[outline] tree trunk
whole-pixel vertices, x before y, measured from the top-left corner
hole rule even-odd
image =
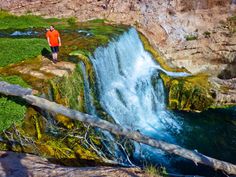
[[[232,174],[236,175],[236,165],[206,156],[198,152],[193,151],[180,147],[180,146],[153,139],[147,136],[143,135],[137,131],[134,131],[130,129],[124,128],[118,125],[113,124],[109,122],[87,114],[82,113],[78,111],[72,110],[56,103],[55,102],[51,102],[45,99],[35,96],[31,95],[32,91],[22,88],[18,86],[9,84],[5,82],[0,82],[0,93],[7,95],[16,96],[20,96],[25,100],[32,105],[36,106],[44,110],[58,114],[61,114],[75,120],[78,120],[82,122],[87,123],[94,127],[98,127],[102,129],[110,132],[117,135],[121,135],[140,143],[146,144],[151,146],[162,150],[171,154],[174,154],[193,161],[196,164],[200,163],[206,165],[215,169],[216,170],[222,170],[228,174]]]

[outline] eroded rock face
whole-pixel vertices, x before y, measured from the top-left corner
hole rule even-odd
[[[187,11],[201,9],[207,9],[217,6],[223,7],[228,5],[230,4],[230,0],[200,0],[196,1],[182,0],[175,0],[176,8],[179,11]]]
[[[40,15],[62,17],[77,16],[79,20],[86,20],[96,18],[105,18],[120,23],[135,25],[147,36],[154,46],[160,50],[164,55],[169,63],[181,67],[186,67],[191,73],[204,72],[209,72],[216,75],[226,68],[225,63],[229,63],[235,55],[236,45],[234,41],[236,41],[236,34],[231,34],[227,26],[222,24],[227,18],[235,13],[234,1],[230,0],[201,0],[197,1],[183,0],[161,0],[157,1],[153,0],[129,0],[125,1],[119,0],[100,0],[98,1],[84,0],[77,1],[73,0],[52,0],[48,1],[36,0],[18,0],[10,1],[0,0],[1,8],[10,10],[16,13],[24,13],[29,12]],[[196,36],[198,40],[188,41],[185,39],[189,36]]]
[[[194,74],[203,72],[208,74],[213,77],[218,77],[222,79],[231,79],[236,77],[234,65],[236,54],[236,32],[232,32],[236,30],[236,22],[228,23],[227,20],[228,18],[236,15],[236,0],[200,0],[196,1],[192,0],[127,0],[101,0],[97,1],[89,0],[82,0],[78,1],[72,0],[51,0],[47,1],[37,0],[14,0],[12,1],[0,0],[0,8],[6,9],[19,14],[30,12],[37,15],[60,17],[76,16],[80,21],[96,18],[104,18],[119,23],[134,25],[143,33],[147,36],[153,46],[160,51],[170,66],[184,67],[189,71]]]

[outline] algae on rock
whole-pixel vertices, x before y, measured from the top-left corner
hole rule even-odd
[[[55,77],[54,79],[50,80],[51,89],[52,93],[52,100],[59,104],[70,107],[70,108],[78,110],[82,112],[85,112],[84,101],[84,86],[82,73],[80,68],[78,64],[75,70],[71,75],[67,76],[59,77]],[[72,120],[61,115],[57,115],[56,117],[57,121],[61,123],[68,128],[73,128],[74,124]]]
[[[40,95],[45,96],[60,104],[86,113],[83,74],[78,62],[84,62],[87,78],[91,87],[91,93],[93,104],[98,108],[97,112],[107,118],[108,117],[112,120],[102,109],[97,98],[95,86],[95,76],[91,62],[89,61],[89,57],[98,46],[105,46],[111,40],[117,37],[124,32],[127,28],[126,26],[111,25],[107,24],[103,21],[91,21],[76,24],[76,28],[67,28],[66,26],[60,30],[62,38],[63,45],[60,49],[59,60],[74,62],[77,68],[72,71],[61,65],[53,69],[58,69],[62,68],[68,70],[68,74],[61,77],[57,76],[52,73],[46,72],[43,68],[47,67],[52,70],[52,65],[48,58],[41,56],[43,50],[47,48],[46,40],[39,36],[33,40],[23,38],[18,40],[13,37],[7,39],[8,43],[16,41],[38,41],[42,42],[33,55],[25,55],[24,50],[15,54],[17,59],[12,58],[11,63],[7,63],[1,69],[1,74],[8,78],[8,82],[17,83],[16,78],[12,75],[17,75],[28,83],[32,89],[36,89]],[[0,149],[22,152],[32,153],[52,159],[65,165],[75,165],[104,164],[104,158],[110,159],[114,159],[115,155],[115,142],[106,139],[105,135],[100,130],[96,129],[77,121],[73,121],[65,116],[52,114],[28,105],[23,105],[24,111],[19,120],[21,124],[9,124],[1,133],[2,139]],[[75,59],[68,54],[74,50],[79,50],[81,54]],[[28,23],[19,28],[27,30]],[[48,24],[46,19],[45,23],[39,25],[39,27],[44,26]],[[14,102],[16,101],[9,97],[6,98]],[[115,137],[116,140],[121,140],[121,138]],[[8,53],[13,51],[10,47]],[[10,20],[15,16],[9,16]],[[8,112],[4,117],[8,118]],[[38,31],[43,29],[34,29]],[[57,18],[54,23],[58,22]],[[105,146],[104,142],[108,142]],[[109,146],[109,151],[106,147]],[[45,20],[40,18],[43,22]],[[132,150],[132,143],[130,147]]]
[[[201,74],[193,76],[183,77],[174,78],[166,75],[166,74],[161,73],[160,75],[162,79],[167,90],[168,100],[167,98],[168,106],[171,109],[177,110],[192,111],[197,111],[195,112],[203,111],[209,108],[214,104],[214,100],[211,94],[210,89],[211,87],[208,81],[208,77],[207,75]]]

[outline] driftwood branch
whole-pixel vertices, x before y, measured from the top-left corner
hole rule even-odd
[[[222,170],[228,174],[232,174],[236,175],[236,165],[206,156],[198,152],[193,151],[180,147],[180,146],[153,139],[140,133],[136,131],[132,131],[131,129],[124,128],[118,125],[113,124],[109,122],[90,115],[79,112],[65,107],[54,102],[51,102],[45,99],[35,96],[31,95],[32,91],[29,91],[29,89],[25,89],[18,86],[9,84],[5,82],[0,82],[0,93],[2,94],[14,96],[20,96],[25,100],[32,105],[36,106],[44,110],[58,114],[61,114],[75,120],[78,120],[82,122],[87,123],[94,127],[98,127],[102,129],[110,132],[117,135],[121,135],[140,143],[146,144],[151,146],[162,150],[168,153],[177,155],[190,160],[197,164],[203,164],[213,168],[216,170]]]

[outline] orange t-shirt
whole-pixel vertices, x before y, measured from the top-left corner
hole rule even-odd
[[[46,37],[49,38],[50,44],[52,47],[59,46],[59,42],[58,37],[60,37],[60,35],[58,31],[56,30],[50,31],[50,30],[46,33]]]

